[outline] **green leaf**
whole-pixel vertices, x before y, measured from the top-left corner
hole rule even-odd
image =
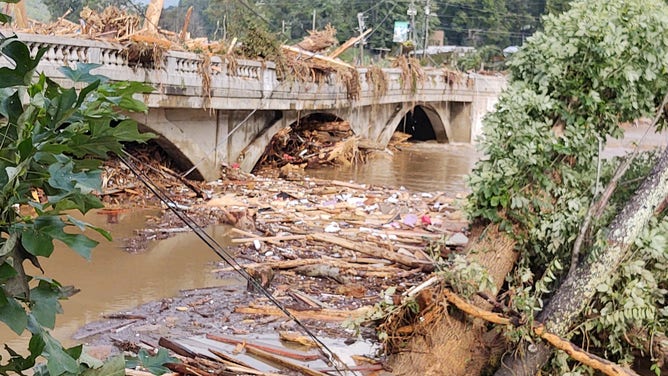
[[[0,284],[4,281],[14,277],[18,274],[14,268],[9,264],[7,262],[3,262],[0,266]]]
[[[17,300],[11,297],[5,297],[3,293],[0,297],[0,321],[4,322],[11,330],[20,335],[26,329],[28,321],[27,315],[24,309]]]
[[[102,64],[90,63],[77,63],[76,69],[73,69],[67,66],[60,67],[58,70],[71,80],[75,82],[93,83],[97,81],[98,82],[104,82],[108,81],[108,78],[102,75],[94,75],[90,73],[90,71],[103,65]]]
[[[74,358],[63,349],[61,344],[46,331],[42,330],[41,332],[41,336],[45,344],[42,354],[47,360],[47,368],[51,376],[59,376],[66,373],[77,374],[79,370],[79,365],[75,357]]]
[[[21,238],[21,242],[24,248],[30,253],[37,256],[49,257],[52,253],[54,251],[53,238],[49,235],[43,232],[37,231],[32,228],[28,228],[24,230]]]
[[[7,126],[11,125],[15,127],[17,123],[19,118],[23,112],[23,107],[18,91],[15,91],[11,96],[5,97],[0,105],[0,114],[8,119],[8,123]],[[14,132],[6,134],[12,138],[17,138],[17,132],[14,127]],[[3,133],[7,132],[6,129]]]
[[[47,110],[52,116],[49,125],[52,130],[57,129],[60,125],[69,120],[70,116],[77,110],[77,94],[75,88],[70,88],[61,91],[52,101],[50,106]]]
[[[160,348],[155,356],[151,356],[145,349],[140,349],[137,357],[129,357],[126,361],[126,368],[135,368],[139,366],[144,368],[155,375],[161,375],[171,371],[163,364],[170,363],[177,363],[178,360],[169,356],[168,352],[165,348]]]
[[[100,243],[96,241],[91,239],[84,235],[80,234],[68,234],[64,233],[58,237],[53,237],[64,243],[76,252],[88,260],[90,260],[91,256],[92,249],[96,247]]]
[[[128,119],[122,121],[117,125],[107,130],[108,134],[122,142],[144,142],[157,137],[155,134],[146,132],[141,134],[138,130],[136,121]]]
[[[66,224],[59,216],[51,215],[45,215],[35,219],[32,227],[35,232],[63,242],[76,252],[88,259],[90,259],[92,249],[99,243],[82,234],[71,234],[64,231]],[[23,225],[23,228],[26,233],[31,230],[31,225]],[[32,253],[36,249],[26,247],[27,250]],[[35,247],[33,243],[29,243],[31,247]],[[41,251],[44,248],[36,248]],[[38,235],[30,234],[37,237]]]
[[[48,169],[50,176],[48,182],[52,187],[66,191],[71,191],[77,188],[83,193],[90,193],[94,191],[101,191],[101,171],[85,171],[73,172],[74,164],[72,160],[68,160],[67,163],[58,162],[50,165]]]
[[[76,226],[80,229],[83,230],[87,228],[91,229],[97,232],[107,239],[108,241],[112,241],[113,240],[111,234],[107,231],[99,227],[91,225],[92,224],[77,219],[73,217],[68,215],[67,218],[69,222]]]
[[[46,48],[40,48],[37,53],[34,59],[33,59],[27,46],[22,42],[14,39],[2,48],[2,53],[8,58],[14,62],[14,69],[6,67],[0,68],[0,88],[16,86],[25,86],[29,85],[32,78],[33,71],[37,66],[41,58],[47,50]]]
[[[94,368],[89,368],[82,371],[81,376],[125,376],[125,360],[122,355],[118,355],[105,360],[104,364],[100,367]],[[80,361],[84,361],[80,357]]]
[[[50,283],[44,280],[41,280],[36,288],[31,289],[30,297],[31,303],[31,312],[39,324],[45,327],[53,329],[55,327],[56,315],[63,312],[61,304],[58,301],[61,295],[59,285],[55,283]]]

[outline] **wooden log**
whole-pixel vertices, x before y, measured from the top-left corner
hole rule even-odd
[[[233,345],[237,345],[241,344],[247,348],[254,348],[262,350],[266,352],[302,361],[311,361],[323,358],[320,354],[309,354],[299,353],[282,348],[251,342],[247,340],[242,340],[234,338],[220,336],[211,334],[207,334],[205,338],[220,342]]]
[[[310,234],[309,238],[315,240],[332,244],[378,258],[386,259],[411,268],[419,267],[426,271],[433,270],[433,263],[430,263],[422,261],[379,248],[373,247],[329,234],[321,233]]]
[[[236,244],[243,243],[250,243],[256,240],[261,241],[268,241],[276,242],[294,240],[299,240],[306,239],[307,235],[285,235],[283,236],[274,236],[260,237],[260,236],[249,238],[242,238],[232,239],[231,242]]]
[[[175,342],[164,337],[161,337],[159,340],[158,345],[170,350],[179,355],[190,358],[196,358],[197,354],[184,346]]]
[[[327,374],[295,363],[291,362],[284,358],[279,357],[258,348],[250,347],[246,347],[246,352],[263,358],[268,360],[290,370],[296,371],[303,375],[316,376],[328,376]]]
[[[164,3],[164,0],[151,0],[148,5],[146,10],[144,27],[151,33],[157,33],[160,18]]]
[[[622,375],[631,376],[639,376],[634,371],[587,352],[573,344],[569,341],[554,334],[547,332],[544,326],[539,323],[535,323],[532,328],[533,332],[556,348],[564,351],[575,360],[602,372],[609,376],[618,376]],[[499,314],[481,309],[467,302],[452,291],[445,289],[443,293],[447,300],[464,312],[470,315],[498,325],[518,325],[510,319]]]
[[[344,269],[351,269],[368,271],[379,270],[396,273],[404,270],[387,266],[389,261],[382,259],[358,258],[360,259],[345,258],[347,259],[301,259],[277,261],[271,261],[270,265],[272,269],[284,270],[296,268],[302,266],[317,264],[326,264]],[[250,263],[242,265],[244,268],[251,269],[267,266],[267,263]],[[236,270],[231,267],[212,269],[211,273],[228,272]]]
[[[27,11],[26,9],[25,0],[22,0],[15,4],[14,5],[14,19],[16,26],[20,29],[24,29],[29,26],[28,21]]]
[[[374,29],[370,28],[366,30],[365,30],[362,35],[355,37],[350,38],[350,39],[340,46],[328,56],[329,58],[333,59],[339,56],[340,55],[360,40],[367,36]]]
[[[187,11],[185,17],[184,22],[179,38],[181,41],[185,41],[187,35],[187,31],[189,26],[190,21],[193,10],[193,6],[190,6]]]
[[[345,310],[325,309],[314,311],[309,310],[303,311],[288,309],[288,311],[300,320],[310,319],[331,322],[341,322],[347,319],[351,318],[355,319],[363,316],[371,308],[367,307],[363,307],[355,310]],[[239,313],[261,315],[282,316],[286,315],[279,309],[272,306],[250,306],[246,307],[238,307],[234,309],[234,312]]]
[[[217,357],[227,366],[238,366],[250,369],[254,369],[254,368],[246,363],[231,356],[215,349],[209,348],[208,351],[215,355]]]

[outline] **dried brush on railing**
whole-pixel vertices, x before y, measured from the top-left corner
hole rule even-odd
[[[387,93],[388,87],[388,80],[386,75],[384,71],[380,67],[376,66],[370,66],[365,74],[365,78],[369,87],[373,89],[373,97],[376,99],[383,97]]]
[[[401,69],[401,83],[403,88],[414,93],[418,90],[418,84],[422,84],[425,80],[425,74],[419,62],[416,58],[401,55],[394,60],[392,67]]]

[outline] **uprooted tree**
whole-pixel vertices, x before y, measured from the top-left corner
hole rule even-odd
[[[668,222],[663,211],[668,194],[668,150],[658,157],[639,153],[608,161],[600,157],[607,138],[623,136],[621,124],[651,118],[659,129],[664,128],[668,83],[668,8],[663,1],[594,0],[573,3],[568,13],[544,18],[545,30],[530,37],[510,63],[511,79],[494,112],[486,118],[482,149],[486,155],[476,166],[470,177],[472,192],[467,205],[477,236],[471,243],[467,257],[470,267],[485,268],[501,291],[493,305],[475,296],[469,302],[489,310],[494,307],[513,319],[504,322],[504,345],[485,340],[499,328],[470,322],[450,307],[448,318],[437,324],[449,328],[441,338],[432,329],[426,339],[417,338],[409,345],[417,352],[432,349],[436,359],[421,364],[415,352],[409,360],[396,363],[418,365],[426,373],[438,374],[440,367],[466,363],[457,370],[440,368],[448,374],[479,374],[488,360],[498,360],[504,349],[517,348],[504,354],[497,375],[533,375],[543,367],[551,373],[584,372],[585,366],[545,343],[537,333],[547,333],[580,345],[583,356],[597,361],[597,355],[630,368],[637,355],[647,356],[653,361],[652,370],[658,374],[666,359],[668,320],[666,294],[668,287]],[[476,273],[446,273],[447,291],[459,291],[476,277]],[[464,355],[456,350],[456,346],[490,346],[482,356]],[[634,371],[614,365],[610,374]]]

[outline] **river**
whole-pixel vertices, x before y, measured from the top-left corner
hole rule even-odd
[[[48,275],[66,285],[74,285],[82,291],[63,303],[64,314],[58,316],[57,327],[53,334],[67,346],[77,343],[71,337],[75,331],[86,323],[100,319],[103,314],[126,310],[146,302],[165,298],[177,295],[179,290],[220,285],[241,284],[240,280],[218,280],[210,270],[219,259],[190,232],[151,244],[146,252],[131,254],[123,251],[123,239],[130,237],[135,229],[142,228],[147,216],[159,214],[149,210],[130,210],[120,214],[118,223],[107,223],[106,216],[95,213],[87,215],[86,220],[109,230],[116,239],[112,242],[102,241],[93,253],[92,261],[88,262],[70,250],[58,246],[51,259],[44,260],[43,265]],[[375,185],[399,186],[418,191],[445,191],[449,193],[458,193],[466,191],[464,177],[472,168],[479,155],[474,146],[425,142],[406,146],[391,157],[375,157],[365,164],[344,168],[326,168],[307,171],[307,175],[318,178],[342,180]],[[631,128],[626,141],[615,141],[607,155],[615,155],[630,148],[644,133],[644,128]],[[20,350],[26,348],[26,338],[19,338],[4,326],[0,325],[0,342]],[[219,226],[208,230],[221,244],[228,244],[228,226]],[[651,135],[650,141],[656,144],[665,143],[666,136]]]
[[[220,281],[210,271],[219,259],[192,233],[179,234],[171,238],[152,243],[146,252],[131,254],[123,250],[123,240],[133,235],[134,230],[143,227],[147,217],[159,214],[154,210],[129,210],[120,214],[117,223],[107,223],[107,216],[96,213],[87,214],[86,220],[110,231],[115,238],[112,243],[99,238],[100,244],[93,252],[92,260],[88,261],[57,243],[53,257],[42,262],[47,275],[66,285],[74,285],[82,291],[62,303],[64,314],[58,315],[56,329],[52,334],[66,345],[73,345],[77,342],[71,338],[75,331],[86,323],[100,319],[102,315],[125,310],[152,300],[167,298],[178,294],[179,290],[229,284],[241,284],[240,280]],[[405,187],[412,190],[462,192],[465,188],[463,177],[469,172],[478,155],[472,145],[450,145],[431,143],[410,144],[392,157],[375,157],[366,164],[345,168],[309,170],[306,175],[325,179],[350,180],[360,183]],[[26,348],[27,339],[18,337],[4,326],[0,325],[0,341],[19,350]],[[228,244],[228,226],[219,226],[208,230],[221,244]]]

